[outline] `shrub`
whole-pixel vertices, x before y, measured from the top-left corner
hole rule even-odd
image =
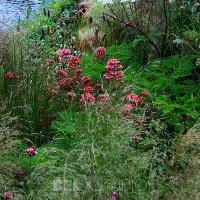
[[[195,65],[195,61],[198,56],[193,55],[189,55],[182,58],[178,56],[172,56],[167,59],[161,61],[157,60],[152,61],[149,65],[144,68],[141,72],[134,75],[134,79],[136,80],[138,86],[145,88],[152,94],[153,101],[157,108],[165,115],[169,116],[169,120],[179,126],[184,120],[179,116],[182,114],[188,115],[187,124],[190,128],[194,122],[191,122],[199,116],[199,96],[198,92],[199,88],[199,75],[198,66]]]

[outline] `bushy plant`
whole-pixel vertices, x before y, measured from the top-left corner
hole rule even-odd
[[[41,10],[37,13],[32,13],[30,19],[27,21],[22,21],[21,24],[22,29],[24,30],[26,35],[26,39],[27,39],[36,44],[42,46],[46,54],[53,54],[53,52],[62,46],[67,45],[74,48],[71,43],[71,33],[76,30],[77,26],[78,26],[76,17],[79,13],[75,15],[75,11],[77,11],[78,2],[69,0],[65,0],[55,1],[53,0],[48,3],[44,5],[43,11]]]
[[[195,65],[195,61],[198,56],[192,55],[181,58],[177,55],[161,61],[155,60],[152,62],[141,71],[141,73],[133,74],[134,78],[137,82],[138,86],[146,88],[152,95],[154,103],[158,109],[160,109],[164,115],[168,115],[168,120],[171,121],[177,125],[181,123],[183,129],[184,119],[181,114],[186,114],[187,127],[188,125],[190,128],[194,121],[199,115],[199,96],[198,92],[199,88],[199,75],[198,66]]]
[[[143,122],[135,123],[135,115],[118,117],[122,105],[125,100],[122,96],[117,104],[113,102],[112,109],[107,109],[106,104],[99,107],[87,107],[76,115],[75,119],[78,121],[73,125],[69,124],[71,117],[66,113],[62,112],[59,119],[59,125],[55,131],[60,132],[57,138],[55,136],[55,141],[58,145],[56,148],[46,148],[42,155],[38,164],[32,174],[28,184],[32,190],[28,194],[28,199],[43,199],[44,197],[52,199],[64,199],[69,197],[73,199],[104,198],[112,198],[116,197],[120,199],[129,198],[145,199],[150,198],[158,199],[165,195],[165,191],[171,187],[167,184],[167,180],[169,169],[169,163],[173,150],[171,143],[154,132],[143,127]],[[66,150],[66,146],[59,145],[60,140],[65,138],[69,134],[75,139],[74,148]],[[159,120],[157,125],[153,124],[157,131],[162,132],[165,137],[169,137],[167,132],[165,126],[160,126]],[[50,157],[49,161],[43,162],[47,157]]]
[[[123,70],[127,71],[126,70],[126,69],[131,67],[134,71],[137,71],[140,67],[141,66],[140,59],[137,58],[134,49],[132,48],[132,44],[127,44],[125,43],[118,46],[114,45],[107,48],[106,49],[106,54],[103,58],[99,59],[96,58],[95,54],[92,54],[88,56],[84,56],[80,58],[81,66],[84,68],[83,75],[92,77],[92,80],[96,80],[100,79],[103,74],[105,70],[105,66],[108,60],[114,58],[120,61],[121,65],[123,65]],[[125,80],[129,80],[129,75],[131,80],[132,76],[133,75],[126,73]]]

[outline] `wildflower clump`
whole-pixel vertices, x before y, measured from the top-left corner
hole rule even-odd
[[[30,157],[31,156],[38,155],[38,151],[35,150],[34,146],[32,146],[27,149],[26,150],[26,151]]]
[[[90,104],[93,102],[95,102],[95,98],[92,94],[88,93],[84,93],[86,94],[81,94],[81,101],[80,99],[81,103],[86,103],[87,100]]]
[[[140,100],[139,96],[133,93],[129,93],[131,94],[127,95],[126,100],[130,102],[133,102],[138,103]]]
[[[3,199],[7,199],[5,200],[9,199],[13,199],[13,195],[9,192],[5,192],[3,198]]]
[[[96,56],[95,59],[95,60],[100,59],[106,56],[107,55],[105,47],[101,46],[100,46],[94,51],[96,52],[94,52]]]
[[[118,86],[119,84],[124,82],[124,72],[120,70],[124,67],[121,64],[120,66],[120,61],[119,61],[116,59],[110,59],[105,67],[106,73],[104,75],[105,79],[111,82],[115,82]]]

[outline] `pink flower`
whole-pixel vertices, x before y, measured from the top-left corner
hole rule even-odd
[[[105,79],[109,81],[111,81],[112,77],[113,76],[111,76],[107,73],[105,74],[104,75]]]
[[[58,51],[59,56],[64,58],[68,58],[69,56],[70,54],[71,56],[71,50],[65,49],[60,49],[62,50]]]
[[[132,109],[135,104],[127,103],[129,104],[124,104],[120,110],[120,111],[124,112],[122,111],[128,111],[132,110]]]
[[[119,64],[121,62],[116,59],[110,59],[107,64],[108,65],[113,66],[114,65],[115,66]]]
[[[121,116],[119,115],[118,114],[117,119],[121,119]]]
[[[95,90],[90,86],[86,86],[84,89],[85,92],[87,93],[91,93]]]
[[[27,149],[26,150],[27,154],[28,152],[30,156],[38,155],[38,153],[34,148],[34,146],[32,146]]]
[[[147,97],[151,95],[145,91],[144,91],[142,92],[141,92],[143,97]]]
[[[18,179],[22,178],[24,174],[24,172],[22,171],[18,171],[15,177]]]
[[[83,84],[84,83],[87,81],[90,81],[90,77],[86,76],[83,76],[80,78]]]
[[[56,62],[54,58],[51,58],[49,61],[49,63],[55,63]]]
[[[18,80],[19,79],[19,75],[16,75],[16,79]]]
[[[97,100],[101,101],[99,102],[105,101],[109,101],[109,96],[106,94],[100,94],[97,96]]]
[[[13,197],[11,193],[7,192],[4,193],[5,198],[12,199]]]
[[[107,73],[104,74],[105,79],[109,81],[118,80],[120,81],[116,83],[116,86],[120,85],[123,82],[120,82],[124,80],[122,80],[124,77],[124,72],[122,71],[118,71],[121,70],[123,68],[122,65],[119,65],[120,62],[116,59],[110,59],[105,67],[105,69]]]
[[[27,152],[31,152],[34,151],[34,146],[32,146],[27,149],[26,150]]]
[[[124,77],[124,72],[122,71],[118,71],[117,73],[116,80],[123,79]]]
[[[75,75],[78,76],[84,71],[82,69],[78,69],[75,71]]]
[[[119,64],[118,69],[122,69],[123,67],[124,66],[120,65]]]
[[[59,94],[57,90],[55,89],[52,90],[52,95],[55,96],[57,96]]]
[[[134,114],[130,113],[132,112],[126,111],[123,113],[127,116],[132,116]]]
[[[130,94],[126,97],[126,100],[130,102],[134,102],[138,103],[140,100],[140,98],[138,97],[139,96],[133,93],[132,93]]]
[[[22,171],[18,171],[17,175],[18,174],[24,174],[24,172]]]
[[[14,78],[14,73],[10,72],[9,72],[6,74],[7,78],[12,79]]]
[[[98,60],[97,57],[94,57],[93,60],[95,62]]]
[[[91,94],[89,93],[85,93],[87,94],[82,94],[81,96],[81,100],[79,100],[83,103],[85,103],[86,100],[85,99],[86,97],[87,101],[94,102],[95,101],[95,97]]]
[[[67,93],[68,97],[72,98],[76,96],[75,93],[71,92],[69,92]]]
[[[26,72],[23,72],[23,77],[24,77],[28,74]]]
[[[100,58],[102,58],[107,55],[105,47],[101,46],[97,48],[94,53],[97,55],[95,56],[100,56]]]
[[[96,86],[95,84],[96,88],[101,88],[102,86],[102,84],[96,84]]]
[[[125,25],[123,26],[127,27],[131,25],[131,22],[127,22],[123,24]]]
[[[50,120],[50,122],[56,119],[56,115],[47,114],[46,118]]]
[[[63,76],[67,73],[63,70],[58,70],[57,73],[58,78],[59,76]]]
[[[35,150],[34,153],[36,155],[38,155],[38,151]]]
[[[72,69],[77,69],[80,64],[79,58],[76,56],[70,56],[70,59],[68,61],[68,66],[69,64]]]
[[[67,82],[67,79],[66,78],[62,78],[59,83],[60,86],[64,86]]]

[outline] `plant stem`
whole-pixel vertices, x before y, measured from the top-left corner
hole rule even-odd
[[[129,26],[135,29],[144,36],[148,39],[151,44],[155,49],[159,58],[161,58],[161,54],[156,44],[150,39],[146,33],[145,33],[140,29],[136,26],[136,23],[135,25],[131,24],[129,24]],[[106,15],[111,18],[120,22],[121,23],[125,24],[126,22],[123,21],[117,18],[105,13],[102,14]]]

